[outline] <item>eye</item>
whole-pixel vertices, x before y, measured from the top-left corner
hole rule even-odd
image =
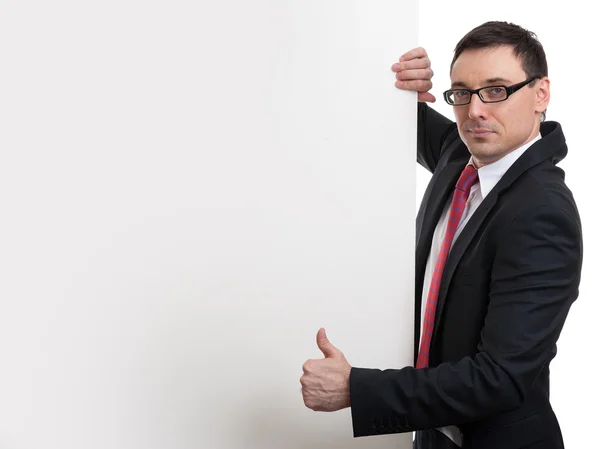
[[[464,98],[469,96],[470,94],[470,92],[465,90],[456,90],[455,92],[454,90],[454,95],[458,98]]]
[[[484,95],[492,99],[496,98],[500,98],[504,97],[506,92],[504,88],[502,87],[491,87],[484,90]]]

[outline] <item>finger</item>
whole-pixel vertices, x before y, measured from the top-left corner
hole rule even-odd
[[[305,374],[304,374],[300,377],[299,381],[301,385],[301,389],[305,387],[307,382],[306,379],[307,379]]]
[[[428,57],[424,57],[426,58],[414,59],[409,61],[397,62],[392,65],[392,70],[396,72],[406,70],[419,69],[423,69],[428,68],[432,65]]]
[[[409,70],[403,71],[396,73],[396,78],[399,80],[429,80],[433,77],[434,73],[430,68],[426,69],[421,69]]]
[[[303,364],[302,368],[304,373],[306,373],[308,372],[310,368],[310,364],[312,364],[312,360],[308,360]]]
[[[324,327],[318,330],[316,341],[319,348],[323,353],[326,358],[330,358],[338,356],[339,351],[329,340],[327,336]]]
[[[436,100],[435,96],[428,92],[419,92],[418,95],[418,101],[421,102],[430,102],[432,103],[436,101]]]
[[[422,47],[418,47],[413,49],[401,56],[399,60],[400,62],[410,60],[417,58],[422,58],[427,56],[427,54],[424,48]]]
[[[428,92],[433,86],[432,82],[427,80],[409,80],[407,81],[396,81],[395,85],[396,87],[404,90],[408,90],[420,92]]]

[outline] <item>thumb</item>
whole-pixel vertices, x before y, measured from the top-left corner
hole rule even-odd
[[[337,358],[341,355],[341,351],[334,346],[329,340],[327,336],[324,327],[318,330],[316,341],[319,348],[323,353],[326,358]]]

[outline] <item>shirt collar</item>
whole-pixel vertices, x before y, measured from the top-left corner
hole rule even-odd
[[[499,160],[491,164],[481,167],[478,171],[479,181],[482,198],[485,198],[506,172],[519,157],[532,145],[537,141],[541,139],[541,135],[539,133],[534,139],[515,150],[509,153]],[[467,165],[473,165],[473,157],[471,156]]]

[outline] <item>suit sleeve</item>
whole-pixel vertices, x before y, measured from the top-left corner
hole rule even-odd
[[[447,145],[444,145],[451,133],[455,130],[456,136],[453,138],[458,138],[456,124],[424,103],[419,101],[417,111],[418,115],[417,126],[417,162],[426,169],[432,173],[435,169],[443,152]]]
[[[485,319],[481,340],[475,356],[422,369],[410,366],[397,370],[392,369],[382,370],[353,367],[350,375],[351,415],[355,437],[377,434],[385,434],[435,428],[448,425],[460,425],[481,419],[491,414],[518,407],[535,382],[538,375],[554,356],[557,342],[570,307],[577,297],[582,259],[581,229],[573,212],[559,209],[555,206],[542,206],[525,211],[507,227],[500,239],[493,264],[488,313]]]

